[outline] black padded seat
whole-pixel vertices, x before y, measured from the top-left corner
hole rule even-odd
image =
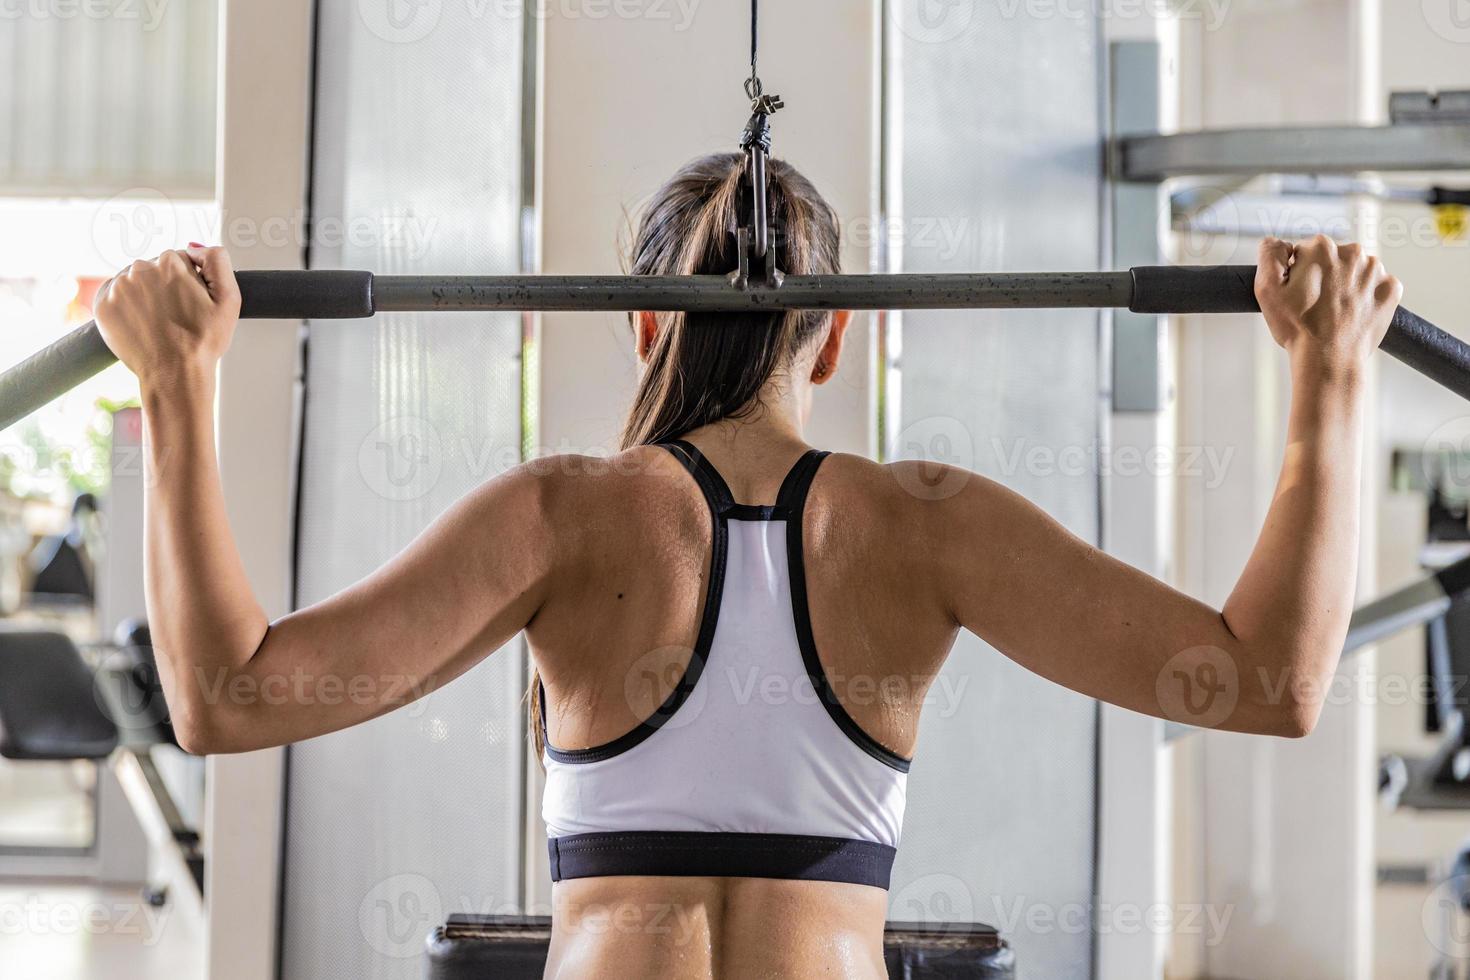
[[[0,756],[14,760],[101,760],[110,755],[120,742],[117,724],[102,711],[95,689],[93,674],[70,639],[60,632],[0,630]]]
[[[543,917],[513,917],[454,914],[429,937],[427,980],[540,980],[546,965],[551,920]],[[992,927],[982,925],[922,926],[890,923],[885,936],[885,960],[890,978],[909,980],[1010,980],[1015,977],[1015,960],[1013,952]]]

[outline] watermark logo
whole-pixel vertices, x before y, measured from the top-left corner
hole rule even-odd
[[[955,417],[933,416],[915,421],[900,432],[893,448],[895,458],[913,461],[915,465],[896,467],[894,471],[902,488],[915,497],[925,500],[943,500],[958,494],[970,480],[975,461],[974,438],[966,425]]]
[[[671,716],[665,717],[659,712],[669,694],[688,680],[688,672],[693,663],[693,652],[687,647],[674,645],[656,648],[641,656],[631,665],[625,675],[624,690],[626,700],[635,718],[651,719],[672,731],[692,723],[703,711],[708,699],[708,682],[694,685],[683,702]]]
[[[106,266],[122,270],[136,260],[151,259],[180,242],[180,219],[174,203],[157,189],[139,187],[124,191],[99,206],[93,216],[92,237],[96,252]]]
[[[1217,647],[1201,646],[1185,650],[1172,657],[1162,668],[1156,678],[1156,696],[1164,717],[1176,722],[1211,729],[1229,718],[1234,711],[1240,694],[1240,683],[1236,664],[1226,651]]]
[[[993,436],[991,446],[1001,476],[1009,480],[1022,474],[1036,479],[1073,478],[1088,476],[1130,479],[1142,477],[1173,477],[1201,482],[1206,490],[1216,490],[1225,483],[1235,456],[1235,447],[1140,445],[1109,446],[1100,443],[1059,445],[1033,444],[1023,437],[1009,442]]]
[[[365,437],[359,447],[358,460],[360,474],[371,491],[386,500],[403,502],[420,499],[434,489],[441,477],[443,465],[443,444],[437,429],[423,418],[403,416],[384,421]]]
[[[985,920],[995,923],[1003,934],[1016,935],[1023,932],[1030,935],[1114,935],[1197,936],[1205,946],[1212,948],[1223,942],[1235,911],[1234,905],[1104,903],[1054,903],[1029,901],[1024,897],[1008,898],[994,896]]]
[[[1426,23],[1435,34],[1448,41],[1460,44],[1470,43],[1470,0],[1422,0],[1422,12]]]
[[[890,904],[890,918],[896,921],[926,925],[939,925],[951,923],[966,923],[975,921],[975,897],[968,884],[957,876],[946,874],[930,874],[914,880],[895,893]]]
[[[109,652],[100,658],[93,672],[93,694],[95,705],[122,731],[147,731],[167,720],[169,715],[157,665],[126,651],[118,650]]]
[[[1426,938],[1437,951],[1452,960],[1470,959],[1470,874],[1458,874],[1441,881],[1427,896],[1421,906],[1421,924]]]
[[[442,13],[442,0],[358,0],[359,13],[367,29],[375,36],[389,43],[402,44],[414,43],[429,35],[439,24]]]
[[[958,38],[970,28],[975,18],[975,0],[899,0],[892,9],[896,26],[907,38],[920,43],[944,43]]]
[[[37,894],[30,894],[19,900],[0,901],[0,938],[19,936],[91,936],[106,935],[131,937],[131,941],[147,946],[156,945],[161,939],[169,918],[169,908],[156,908],[144,902],[72,902],[48,900]]]
[[[95,21],[105,20],[138,23],[145,32],[153,32],[160,26],[172,0],[0,0],[0,21],[13,21],[22,19],[70,21],[80,18]]]
[[[391,959],[408,959],[422,956],[426,937],[431,930],[444,921],[444,905],[439,891],[426,876],[414,873],[402,873],[381,881],[366,894],[360,904],[358,914],[359,929],[370,948],[380,955]]]
[[[1421,474],[1427,485],[1436,486],[1443,490],[1457,491],[1462,495],[1470,493],[1470,416],[1459,416],[1442,423],[1424,441],[1420,463],[1423,470]]]

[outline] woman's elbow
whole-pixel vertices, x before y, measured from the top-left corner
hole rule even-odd
[[[1259,734],[1289,739],[1303,739],[1313,732],[1320,718],[1323,703],[1316,699],[1290,699],[1272,711],[1264,728]]]
[[[219,705],[200,705],[172,706],[170,720],[175,741],[184,752],[197,756],[237,754],[270,747],[269,743],[252,736],[253,727],[235,713],[222,711]]]
[[[1319,677],[1315,671],[1307,675],[1297,676],[1274,689],[1261,692],[1257,714],[1259,722],[1258,734],[1291,739],[1305,738],[1313,732],[1320,719],[1332,673]]]
[[[196,708],[175,708],[171,710],[171,722],[174,740],[183,751],[191,755],[200,756],[226,754],[233,750],[228,747],[228,738],[217,721],[210,718],[210,713]]]

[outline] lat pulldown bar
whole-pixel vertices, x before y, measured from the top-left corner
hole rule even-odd
[[[379,276],[359,271],[238,272],[244,319],[351,319],[389,312],[468,311],[615,311],[770,312],[794,309],[912,310],[916,309],[1126,308],[1142,314],[1257,313],[1253,266],[1218,267],[1141,267],[1122,272],[789,276],[778,286],[752,280],[742,289],[723,276],[549,276],[485,277]],[[0,375],[0,428],[6,428],[116,361],[91,321]],[[1463,397],[1470,399],[1470,346],[1400,306],[1382,347],[1386,352]]]

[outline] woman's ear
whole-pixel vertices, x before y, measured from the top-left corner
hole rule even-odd
[[[658,326],[656,314],[646,311],[634,313],[635,352],[640,360],[646,362],[657,334]]]
[[[833,314],[826,339],[817,354],[814,364],[811,379],[814,384],[824,384],[835,375],[841,355],[845,333],[851,321],[852,311],[842,310]]]

